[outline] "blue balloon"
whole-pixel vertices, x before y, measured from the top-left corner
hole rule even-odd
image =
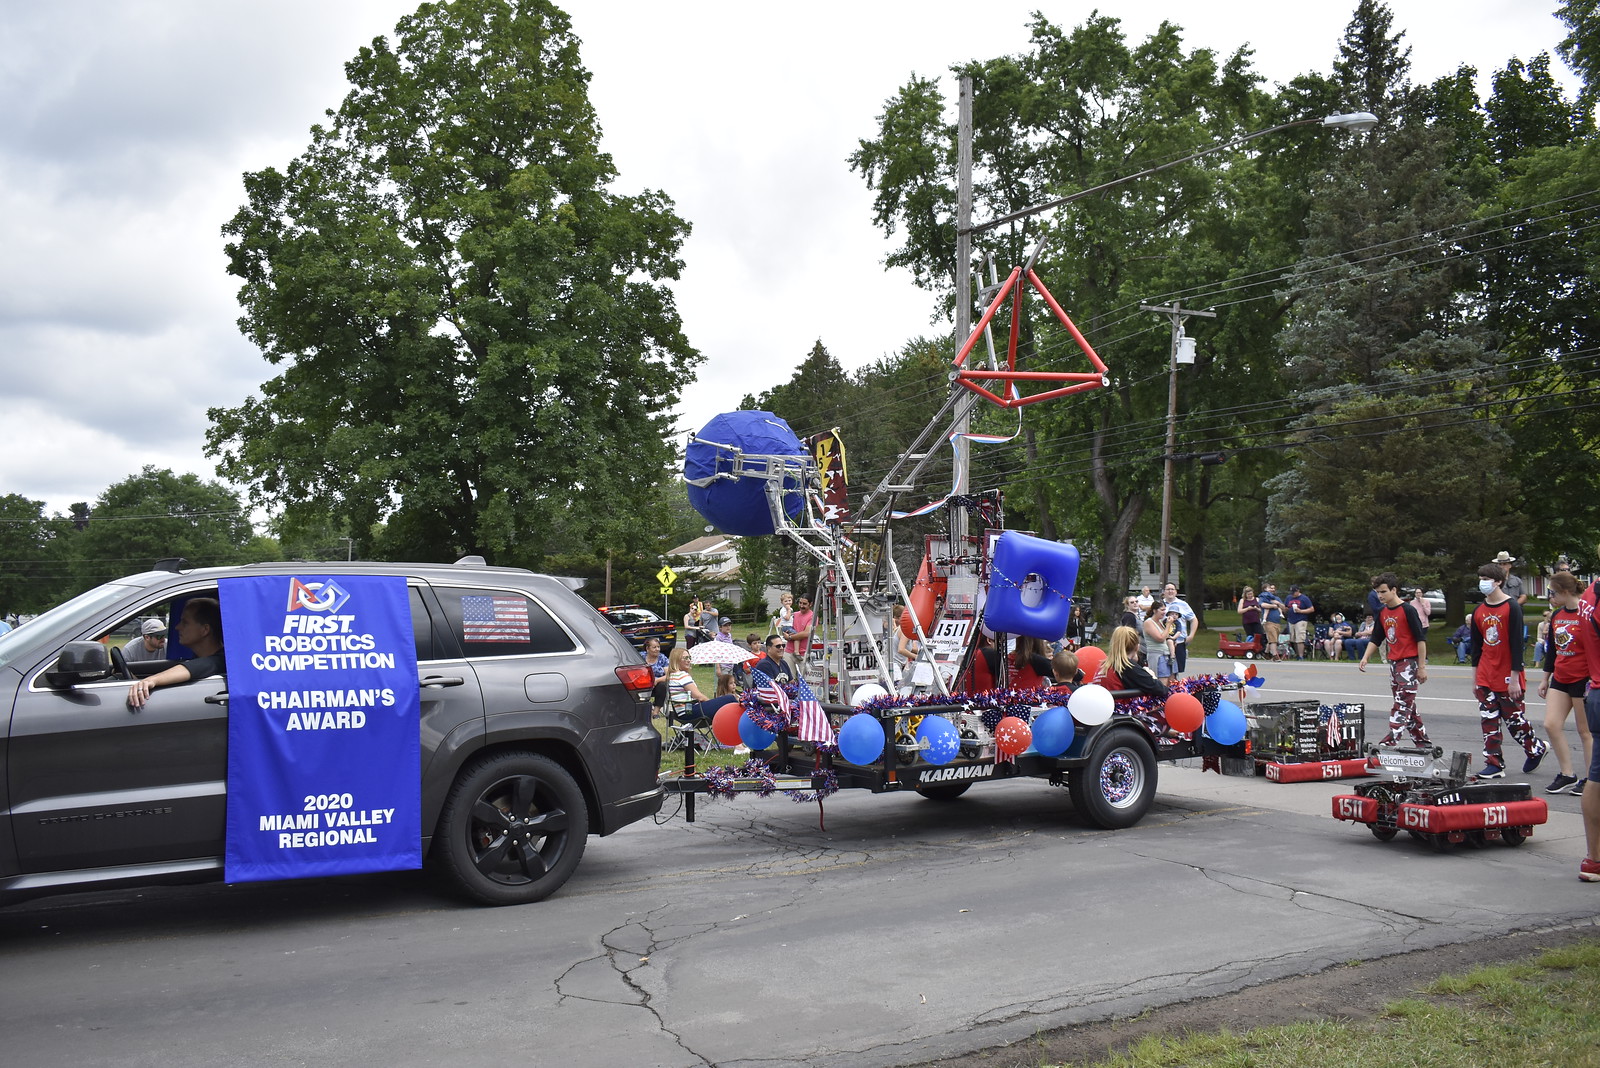
[[[857,713],[845,721],[838,734],[838,743],[841,756],[850,763],[860,765],[872,764],[882,758],[885,742],[885,733],[879,719],[868,713]]]
[[[1035,717],[1032,724],[1033,748],[1042,755],[1049,757],[1061,756],[1072,745],[1075,735],[1075,724],[1070,711],[1064,706],[1052,706]]]
[[[760,726],[754,721],[748,711],[741,715],[738,723],[739,735],[744,744],[754,751],[764,750],[773,744],[776,739],[776,735]]]
[[[924,759],[929,763],[937,765],[946,764],[957,756],[960,750],[960,734],[952,722],[939,716],[930,715],[923,718],[916,735]]]
[[[1221,745],[1233,745],[1243,740],[1247,732],[1247,722],[1243,710],[1233,701],[1221,700],[1215,711],[1206,717],[1205,724],[1206,734]]]

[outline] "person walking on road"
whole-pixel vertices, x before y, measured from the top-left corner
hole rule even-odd
[[[1400,731],[1408,731],[1416,746],[1427,748],[1432,744],[1416,709],[1417,688],[1427,682],[1426,635],[1415,609],[1401,599],[1399,579],[1393,572],[1384,572],[1370,581],[1380,605],[1372,639],[1362,653],[1357,669],[1364,671],[1374,650],[1383,647],[1387,652],[1393,701],[1389,719],[1388,732],[1378,744],[1389,747],[1398,746]]]
[[[1559,771],[1547,788],[1548,793],[1583,794],[1592,757],[1592,737],[1582,703],[1588,685],[1589,667],[1586,645],[1588,634],[1580,611],[1579,584],[1571,572],[1558,572],[1550,579],[1549,600],[1552,608],[1543,663],[1544,673],[1538,692],[1546,701],[1545,729],[1549,744],[1557,759]],[[1584,777],[1575,776],[1569,747],[1565,734],[1565,720],[1574,707],[1578,708],[1576,723],[1582,749]]]
[[[1586,882],[1600,882],[1600,750],[1595,750],[1591,756],[1581,806],[1587,847],[1585,858],[1580,862],[1579,878]],[[1588,664],[1589,686],[1584,702],[1584,712],[1592,738],[1600,730],[1600,620],[1595,617],[1595,601],[1589,597],[1581,597],[1575,608],[1582,619],[1584,648]]]
[[[1474,609],[1470,657],[1475,669],[1475,696],[1479,702],[1480,723],[1483,733],[1485,766],[1476,777],[1480,779],[1502,778],[1505,773],[1502,751],[1502,725],[1508,728],[1527,754],[1522,773],[1529,774],[1536,770],[1549,746],[1538,738],[1524,714],[1525,682],[1523,668],[1525,630],[1521,606],[1503,590],[1505,571],[1497,562],[1479,567],[1479,588],[1486,599]]]

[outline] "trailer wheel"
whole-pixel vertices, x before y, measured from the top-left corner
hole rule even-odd
[[[1087,764],[1073,771],[1068,784],[1075,809],[1090,823],[1105,829],[1119,829],[1136,825],[1154,802],[1157,774],[1154,756],[1147,738],[1131,727],[1116,727],[1102,733],[1090,747]]]
[[[915,787],[915,791],[922,797],[935,801],[948,802],[958,799],[970,788],[971,782],[961,782],[959,783],[923,786],[919,785]]]
[[[1372,834],[1380,841],[1387,842],[1392,840],[1396,837],[1398,832],[1397,828],[1380,826],[1375,824],[1369,825]]]

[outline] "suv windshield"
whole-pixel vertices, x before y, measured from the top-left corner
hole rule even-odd
[[[95,588],[57,606],[0,637],[0,667],[7,666],[12,658],[25,648],[33,648],[41,645],[60,646],[81,628],[85,620],[128,594],[129,587],[113,583]]]

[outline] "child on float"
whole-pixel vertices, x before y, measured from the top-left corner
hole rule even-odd
[[[1048,645],[1043,639],[1025,635],[1014,638],[1010,666],[1009,685],[1011,689],[1022,690],[1053,686],[1056,681],[1051,668],[1051,653]]]
[[[1093,682],[1113,691],[1135,690],[1141,695],[1164,699],[1170,695],[1171,690],[1137,662],[1141,639],[1137,631],[1130,627],[1119,626],[1113,632],[1105,659],[1097,671]]]
[[[1079,669],[1077,653],[1063,647],[1052,657],[1051,664],[1052,674],[1055,680],[1055,689],[1071,692],[1084,684],[1084,673]]]

